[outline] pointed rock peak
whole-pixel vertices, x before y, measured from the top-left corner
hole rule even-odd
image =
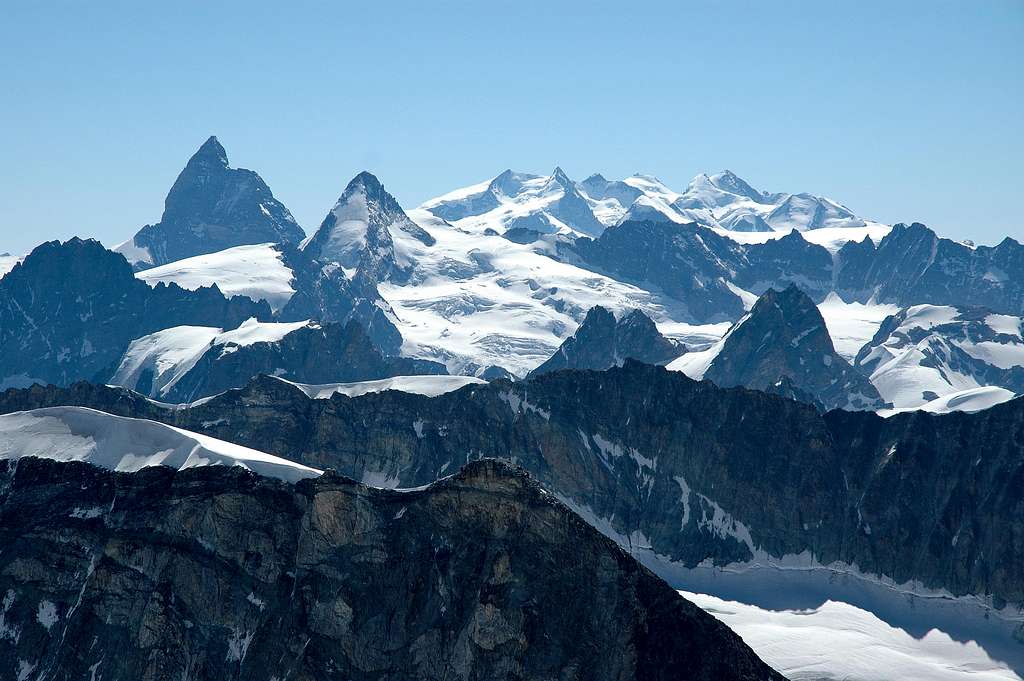
[[[763,194],[756,190],[748,183],[730,170],[726,169],[714,175],[709,178],[710,183],[721,190],[754,198],[760,198]]]
[[[189,165],[198,162],[208,165],[213,164],[228,168],[228,160],[226,152],[224,148],[220,143],[216,136],[211,136],[204,142],[190,160]]]
[[[364,188],[368,194],[376,194],[383,190],[383,186],[375,175],[365,170],[358,174],[350,181],[346,187],[344,194],[349,194],[354,190],[358,188]]]
[[[607,179],[600,173],[594,173],[585,179],[582,184],[586,185],[590,185],[601,184],[607,183]]]
[[[573,183],[566,174],[560,167],[556,166],[551,175],[552,180],[566,187],[571,186]]]
[[[615,317],[609,310],[599,305],[595,305],[589,309],[581,326],[581,327],[592,325],[606,323],[615,324]]]

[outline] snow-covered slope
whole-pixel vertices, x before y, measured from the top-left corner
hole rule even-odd
[[[177,284],[183,288],[191,290],[216,284],[226,296],[243,295],[256,300],[265,299],[275,312],[283,308],[295,293],[292,283],[294,276],[292,270],[283,262],[281,250],[270,243],[239,246],[216,252],[183,259],[136,273],[138,278],[153,286],[161,282]]]
[[[885,399],[898,408],[928,407],[941,411],[950,407],[945,402],[934,402],[937,398],[953,396],[987,386],[1002,387],[1013,393],[1024,391],[1024,343],[1022,318],[1008,315],[996,315],[983,311],[936,305],[917,305],[902,310],[886,319],[873,339],[858,354],[855,365],[869,376]],[[976,400],[986,393],[969,393]]]
[[[344,383],[322,384],[315,385],[284,381],[299,388],[311,399],[328,399],[337,393],[350,397],[356,397],[390,390],[433,397],[457,390],[467,385],[486,384],[485,380],[469,376],[398,376],[379,380]]]
[[[638,307],[657,322],[674,320],[678,303],[667,297],[547,256],[543,244],[517,244],[470,221],[452,225],[424,210],[412,210],[408,215],[437,240],[429,246],[413,238],[395,239],[415,265],[408,280],[384,282],[377,288],[394,310],[404,341],[403,354],[443,361],[452,374],[475,374],[488,366],[498,365],[521,377],[546,360],[575,329],[591,307],[599,304],[619,315]]]
[[[921,411],[931,413],[941,414],[959,411],[970,413],[984,410],[1015,398],[1017,394],[1004,388],[993,386],[983,386],[949,393],[929,401],[917,407],[879,410],[879,415],[886,417],[899,413],[909,411]]]
[[[315,260],[337,263],[348,272],[358,269],[375,281],[390,277],[401,278],[412,265],[409,257],[407,244],[411,241],[426,246],[433,245],[433,237],[409,218],[398,203],[384,188],[375,176],[363,171],[350,182],[317,231],[302,244],[303,251]]]
[[[168,395],[179,381],[188,373],[211,348],[221,346],[221,353],[230,353],[238,348],[261,342],[277,342],[293,331],[310,325],[309,320],[292,323],[270,323],[249,319],[235,329],[226,331],[216,327],[182,326],[168,328],[132,341],[109,383],[143,392],[157,398]],[[140,380],[147,376],[147,386],[140,386]]]
[[[30,456],[66,461],[85,461],[100,467],[127,472],[158,465],[181,469],[211,465],[241,466],[258,474],[291,482],[320,475],[321,471],[269,454],[156,422],[117,416],[82,407],[52,407],[0,415],[0,459],[14,459]]]
[[[888,624],[869,612],[846,603],[830,600],[814,608],[798,610],[769,610],[700,593],[681,591],[682,595],[726,624],[744,639],[764,661],[790,679],[843,679],[849,681],[876,681],[880,679],[914,679],[920,681],[1019,681],[1020,677],[1004,664],[993,659],[977,643],[956,641],[944,632],[934,629],[919,638]]]

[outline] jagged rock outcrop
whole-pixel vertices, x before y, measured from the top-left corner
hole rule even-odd
[[[520,471],[497,461],[474,462],[455,475],[421,490],[405,492],[372,489],[331,473],[291,485],[228,467],[202,467],[179,471],[157,466],[127,475],[85,465],[28,458],[0,464],[0,590],[3,594],[0,665],[20,676],[56,674],[61,678],[205,679],[246,678],[477,679],[780,679],[732,631],[684,599],[565,508]]]
[[[583,322],[574,334],[563,343],[554,355],[532,372],[531,376],[568,368],[601,370],[620,365],[628,358],[651,364],[664,365],[685,352],[685,348],[661,335],[653,321],[639,310],[634,310],[617,320],[611,312],[600,306],[595,306],[589,310]]]
[[[433,398],[391,391],[353,398],[310,399],[297,387],[266,377],[186,409],[169,410],[122,389],[80,384],[65,389],[37,387],[0,393],[0,413],[70,403],[157,420],[248,446],[261,448],[317,468],[330,468],[378,484],[407,487],[426,484],[479,457],[498,457],[518,462],[561,498],[642,555],[692,568],[706,560],[717,565],[805,553],[826,566],[834,561],[901,583],[915,579],[921,587],[994,597],[996,603],[1024,603],[1024,455],[1024,398],[972,414],[902,413],[887,419],[865,412],[817,412],[812,406],[744,388],[725,389],[657,367],[629,361],[608,371],[558,371],[523,382],[473,385]]]
[[[214,286],[189,292],[173,284],[152,287],[137,279],[123,256],[107,250],[97,241],[74,238],[66,242],[48,242],[40,245],[0,281],[0,385],[30,384],[34,381],[64,384],[83,379],[103,381],[110,375],[131,340],[160,329],[187,323],[232,328],[251,317],[268,320],[272,313],[266,302],[256,302],[246,297],[227,298]]]
[[[1024,312],[1024,246],[1008,237],[996,246],[972,246],[936,236],[934,231],[919,223],[909,225],[897,224],[876,246],[868,240],[863,244],[847,243],[837,254],[838,266],[835,287],[845,298],[865,301],[871,299],[907,306],[924,303],[962,307],[981,306],[996,312],[1021,316]]]
[[[275,199],[267,184],[252,170],[229,168],[226,152],[216,137],[210,137],[189,160],[168,193],[161,221],[154,225],[146,225],[130,240],[117,248],[139,269],[162,264],[205,253],[212,253],[243,244],[278,243],[298,245],[305,235],[286,207]]]
[[[784,380],[802,394],[810,396],[820,409],[878,409],[886,406],[876,389],[866,377],[852,368],[835,350],[825,322],[813,301],[794,284],[780,292],[771,288],[760,297],[749,313],[729,331],[720,344],[703,377],[723,387],[744,386],[750,388],[770,391]]]

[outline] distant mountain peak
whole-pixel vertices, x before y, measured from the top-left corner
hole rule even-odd
[[[146,225],[131,239],[116,248],[138,269],[159,265],[194,256],[217,252],[231,247],[264,243],[298,244],[306,236],[286,207],[275,199],[270,189],[258,174],[250,170],[229,167],[225,149],[214,135],[202,144],[185,165],[167,194],[161,221],[154,225]]]
[[[664,337],[650,318],[639,309],[633,309],[617,320],[613,313],[604,307],[597,305],[589,309],[582,323],[571,337],[565,340],[553,356],[532,372],[533,376],[561,369],[589,369],[602,370],[621,365],[629,359],[660,365],[666,364],[685,352],[686,348]]]
[[[194,161],[211,161],[228,168],[228,159],[226,151],[216,136],[210,136],[199,148],[190,160],[190,164]]]
[[[794,283],[781,290],[770,288],[757,300],[749,314],[733,327],[722,341],[721,347],[703,376],[723,387],[741,386],[774,392],[786,385],[786,396],[809,395],[820,409],[877,409],[885,406],[878,392],[866,377],[855,370],[836,351],[822,315],[813,300]]]

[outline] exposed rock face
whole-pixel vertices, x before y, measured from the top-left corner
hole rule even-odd
[[[743,289],[759,295],[771,288],[782,289],[795,284],[817,301],[823,299],[832,288],[833,257],[826,249],[805,240],[799,231],[794,230],[784,237],[749,246],[746,251],[746,264],[736,273],[736,283]]]
[[[608,229],[597,239],[580,238],[568,248],[568,255],[577,257],[588,266],[614,275],[628,282],[653,284],[659,287],[668,295],[684,303],[693,319],[701,320],[738,318],[743,312],[742,300],[725,285],[730,277],[730,268],[735,270],[742,255],[739,245],[695,224],[683,225],[669,222],[627,221]]]
[[[599,305],[589,309],[586,317],[574,335],[565,341],[554,355],[530,374],[534,376],[560,369],[571,368],[601,370],[620,365],[628,358],[651,364],[664,365],[684,353],[686,349],[661,335],[653,321],[639,310],[634,310],[618,321],[612,313]]]
[[[744,386],[750,388],[770,391],[784,381],[798,392],[784,392],[792,398],[800,394],[812,397],[815,405],[824,410],[835,408],[852,409],[878,409],[885,406],[876,389],[865,376],[856,371],[835,350],[822,316],[813,301],[794,285],[780,292],[771,288],[759,298],[749,314],[729,331],[718,353],[704,374],[705,378],[723,387]]]
[[[426,245],[434,244],[433,237],[409,218],[395,199],[384,188],[377,178],[368,172],[362,172],[351,181],[316,233],[303,248],[310,257],[326,263],[334,262],[347,269],[355,269],[377,282],[393,277],[402,278],[408,275],[409,265],[400,249],[396,249],[396,238],[410,237]]]
[[[15,411],[59,404],[88,405],[108,412],[154,419],[379,484],[410,486],[426,484],[474,458],[492,456],[518,461],[551,490],[616,533],[625,546],[633,545],[626,537],[640,537],[644,549],[691,568],[706,560],[719,564],[810,552],[822,565],[838,561],[897,581],[918,580],[923,586],[963,594],[992,595],[997,602],[1024,603],[1024,447],[1024,400],[1017,399],[975,414],[900,414],[885,420],[871,413],[834,411],[821,416],[812,406],[741,388],[724,389],[664,369],[630,361],[604,372],[562,370],[520,383],[498,382],[471,386],[433,398],[394,392],[316,401],[284,382],[265,378],[187,409],[168,410],[123,390],[80,384],[64,389],[9,390],[0,397],[0,411]]]
[[[1024,246],[1009,237],[994,247],[983,246],[973,247],[939,237],[930,229],[918,222],[908,226],[899,223],[874,249],[871,243],[858,244],[848,243],[838,253],[839,266],[835,288],[846,296],[866,300],[873,296],[880,302],[892,302],[905,306],[926,303],[963,307],[982,306],[1003,314],[1024,315]]]
[[[225,298],[216,287],[187,291],[175,285],[151,287],[136,278],[124,257],[105,249],[99,242],[74,238],[64,243],[54,241],[40,245],[0,281],[0,384],[27,384],[35,380],[63,384],[83,379],[103,381],[110,375],[131,340],[160,329],[188,323],[233,328],[248,318],[270,319],[269,305],[242,297]]]
[[[356,272],[350,279],[338,265],[312,260],[305,252],[289,247],[280,247],[285,261],[293,271],[295,293],[279,313],[278,318],[283,321],[294,321],[312,319],[327,322],[338,322],[343,324],[354,320],[364,327],[369,336],[385,354],[396,355],[401,351],[402,337],[393,320],[394,314],[389,305],[380,295],[374,280],[362,272]]]
[[[200,254],[217,252],[234,246],[270,242],[297,245],[306,236],[285,206],[275,199],[267,184],[254,171],[229,168],[226,152],[215,137],[210,137],[187,163],[168,194],[160,223],[143,227],[132,240],[119,248],[140,268],[158,265]]]
[[[403,493],[370,489],[334,474],[289,485],[231,468],[209,467],[180,471],[155,466],[133,474],[113,473],[84,464],[27,459],[0,463],[0,590],[3,594],[0,663],[20,675],[56,673],[59,678],[206,679],[244,678],[347,679],[780,679],[727,627],[685,600],[515,469],[494,461],[477,462],[426,489]]]
[[[372,380],[394,376],[448,373],[443,365],[429,361],[383,355],[358,323],[352,321],[344,325],[335,323],[309,324],[291,332],[274,342],[260,342],[242,346],[232,345],[212,345],[170,391],[159,395],[159,399],[175,403],[186,402],[242,386],[259,374],[272,374],[295,382],[316,384]]]

